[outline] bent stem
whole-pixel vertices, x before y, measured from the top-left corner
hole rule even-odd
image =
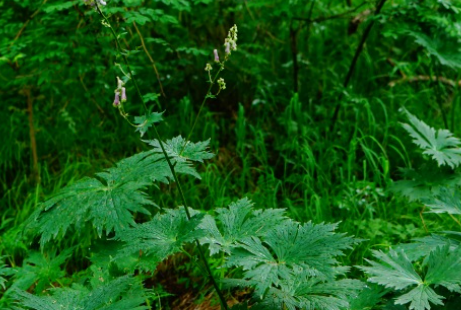
[[[358,59],[363,49],[365,43],[367,39],[374,24],[375,20],[372,20],[364,31],[361,39],[355,53],[342,87],[346,88],[349,83],[356,65]],[[333,115],[331,119],[330,132],[333,132],[335,127],[341,106],[342,95],[338,97],[338,102],[336,105]],[[386,0],[382,0],[377,4],[374,16],[376,17],[380,12]]]
[[[159,133],[155,124],[153,124],[154,134],[156,138],[159,142],[162,152],[166,160],[170,170],[177,185],[186,215],[189,221],[192,218],[188,209],[186,200],[178,178],[173,165],[164,147],[164,145],[160,137]],[[120,45],[117,36],[108,19],[102,12],[99,7],[97,1],[95,1],[96,7],[98,12],[103,18],[106,24],[111,30],[111,32],[116,42],[117,51],[123,58],[129,72],[130,77],[132,80],[136,89],[140,99],[146,111],[148,111],[142,95],[138,85],[134,76],[133,75],[125,55],[121,53]],[[213,276],[208,262],[204,255],[204,251],[201,245],[197,239],[195,239],[200,258],[204,265],[211,282],[217,293],[221,304],[222,309],[228,310],[228,307],[224,297],[216,281]]]
[[[204,98],[201,104],[193,123],[191,130],[190,130],[185,143],[184,144],[180,152],[180,156],[182,154],[188,142],[189,141],[198,121],[199,117],[207,99],[211,97],[211,90],[217,79],[220,73],[224,68],[224,61],[215,75],[213,79],[210,78],[210,85]]]

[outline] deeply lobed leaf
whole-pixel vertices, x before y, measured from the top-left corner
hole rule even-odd
[[[413,142],[419,146],[423,150],[423,154],[427,154],[437,161],[438,166],[447,165],[453,168],[457,167],[461,162],[461,141],[453,135],[450,131],[443,129],[436,130],[417,118],[406,110],[402,109],[408,118],[410,124],[403,123],[402,125],[407,131],[413,139]]]

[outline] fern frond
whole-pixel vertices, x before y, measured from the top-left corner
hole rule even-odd
[[[450,131],[443,129],[436,130],[414,116],[405,109],[402,110],[408,118],[410,124],[403,123],[402,125],[407,131],[413,139],[413,142],[423,150],[423,154],[427,154],[437,161],[439,166],[446,165],[450,166],[452,168],[456,168],[461,162],[461,141],[453,135]]]
[[[151,270],[156,264],[171,255],[180,251],[184,244],[192,242],[197,239],[203,237],[204,233],[199,227],[204,215],[195,213],[189,221],[184,210],[180,209],[170,210],[163,214],[158,214],[149,222],[122,231],[117,234],[116,239],[125,243],[123,250],[119,253],[119,257],[121,257],[142,251],[143,258],[139,262],[138,267]]]
[[[284,214],[284,210],[276,209],[254,210],[253,205],[247,198],[244,198],[232,203],[226,208],[218,208],[215,212],[217,213],[216,220],[209,215],[205,217],[201,226],[208,234],[199,241],[205,244],[209,244],[210,254],[212,255],[222,251],[229,254],[232,248],[239,245],[239,243],[251,236],[262,237],[270,230],[286,221]]]

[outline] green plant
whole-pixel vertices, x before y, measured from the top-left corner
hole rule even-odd
[[[444,305],[444,292],[439,288],[443,287],[452,292],[461,293],[461,248],[457,237],[461,233],[453,231],[443,231],[427,237],[416,239],[414,243],[398,245],[396,250],[391,249],[387,254],[381,251],[373,251],[375,261],[368,260],[370,267],[360,266],[359,268],[369,275],[368,281],[382,285],[398,292],[398,296],[395,300],[395,304],[409,304],[409,309],[422,310],[431,308],[431,304],[438,305]],[[461,141],[454,137],[452,133],[445,129],[437,131],[411,114],[407,110],[402,109],[409,122],[401,124],[412,138],[414,143],[422,149],[422,154],[428,157],[436,163],[429,162],[423,171],[407,170],[404,175],[415,179],[397,181],[393,190],[404,194],[411,199],[418,199],[429,209],[429,213],[448,214],[457,224],[461,224],[455,216],[461,214],[460,201],[459,173],[454,170],[461,164]],[[450,166],[450,171],[439,169],[443,166]]]

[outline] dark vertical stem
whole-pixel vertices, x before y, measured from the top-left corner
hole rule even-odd
[[[298,77],[299,67],[297,57],[297,36],[298,30],[293,28],[293,21],[291,21],[290,24],[290,44],[292,56],[293,66],[293,89],[296,94],[298,91]]]
[[[33,99],[31,96],[31,92],[29,88],[25,88],[27,89],[24,89],[24,94],[26,95],[27,99],[27,108],[29,124],[30,142],[31,149],[32,153],[33,163],[33,169],[32,173],[35,180],[39,183],[40,177],[39,179],[38,164],[37,146],[36,141],[36,132],[34,126],[33,103]]]
[[[343,84],[344,88],[348,86],[354,70],[358,59],[363,49],[365,43],[374,24],[374,20],[372,20],[367,27],[364,32],[355,53]],[[330,132],[333,132],[338,116],[341,105],[340,102],[343,96],[340,96],[336,105],[331,121]],[[379,14],[386,0],[380,0],[376,8],[374,15],[375,16]]]
[[[154,134],[159,143],[161,150],[172,174],[173,178],[176,183],[185,212],[188,220],[191,220],[191,215],[188,209],[188,205],[186,201],[185,196],[173,165],[166,151],[155,123],[154,123],[152,127],[154,131]],[[116,34],[110,23],[110,22],[100,9],[96,1],[95,4],[98,12],[109,26],[112,34],[116,42],[117,49],[118,53],[122,56],[126,65],[131,78],[146,112],[148,112],[145,102],[136,79],[133,74],[131,70],[126,56],[122,54],[120,45]],[[221,308],[225,310],[229,310],[225,299],[212,273],[208,262],[204,254],[204,250],[198,240],[195,240],[199,254],[199,256],[203,263],[205,267],[207,273],[217,294],[221,304]]]

